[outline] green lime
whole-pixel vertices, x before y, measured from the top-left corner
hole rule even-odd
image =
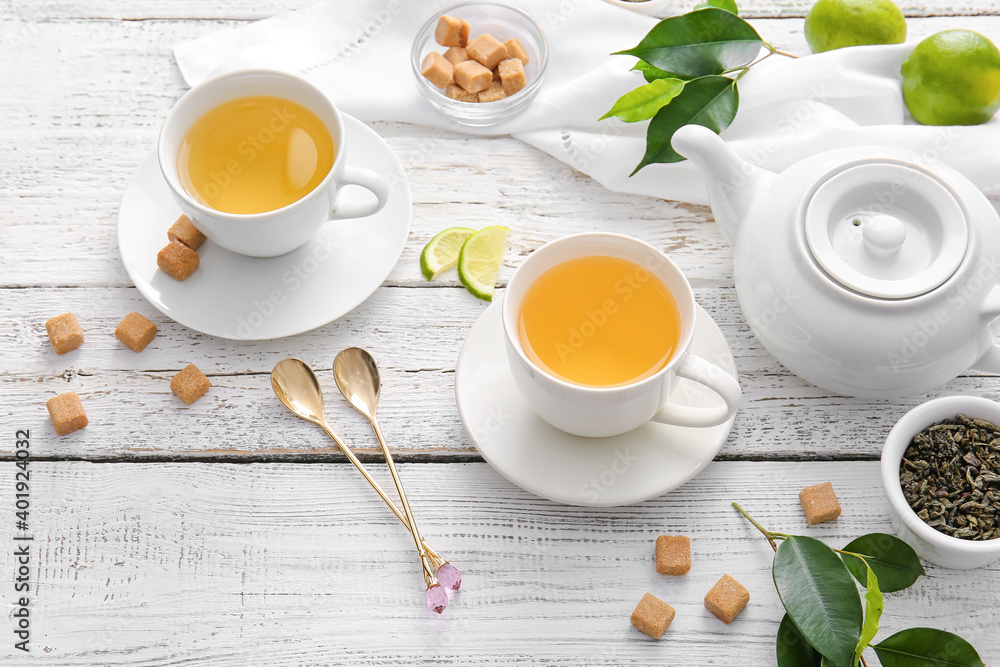
[[[439,233],[426,244],[421,253],[420,260],[421,273],[429,281],[434,279],[444,271],[456,265],[458,261],[459,253],[464,242],[477,231],[473,229],[462,227],[453,227]]]
[[[966,30],[955,29],[939,32],[920,42],[902,65],[902,89],[906,106],[915,120],[925,125],[976,125],[989,121],[1000,107],[1000,51],[993,42],[981,34]]]
[[[508,228],[501,226],[492,226],[475,233],[466,240],[461,249],[458,260],[458,275],[461,282],[475,297],[486,301],[491,301],[498,272],[501,265],[509,232]]]
[[[808,13],[805,22],[805,36],[813,52],[818,53],[851,46],[901,43],[905,41],[907,33],[905,17],[897,5],[891,0],[818,0]]]

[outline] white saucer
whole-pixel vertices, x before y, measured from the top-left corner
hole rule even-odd
[[[724,444],[732,428],[733,420],[717,427],[701,429],[670,426],[651,422],[621,436],[595,439],[575,436],[552,427],[533,412],[516,388],[506,360],[500,304],[495,302],[481,315],[468,334],[461,351],[456,372],[456,394],[460,417],[476,448],[487,462],[507,479],[530,492],[559,503],[594,506],[616,506],[632,504],[660,496],[690,480],[709,464]],[[735,362],[723,334],[707,313],[700,308],[691,352],[720,366],[736,378]],[[671,396],[671,402],[700,407],[722,406],[722,399],[699,384],[682,379]]]
[[[159,169],[155,151],[144,160],[127,185],[119,210],[118,241],[125,268],[140,293],[165,315],[194,330],[223,338],[251,340],[273,339],[298,334],[329,323],[355,308],[376,290],[396,264],[408,236],[411,213],[410,189],[398,158],[377,133],[345,113],[344,118],[351,163],[385,175],[390,184],[390,198],[384,209],[371,217],[328,222],[311,241],[291,253],[275,258],[253,258],[233,253],[207,240],[198,249],[201,267],[185,281],[178,282],[157,269],[156,254],[168,242],[166,231],[180,214]],[[372,196],[361,189],[350,185],[340,193],[345,200]]]

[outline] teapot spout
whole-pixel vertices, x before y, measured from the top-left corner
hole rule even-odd
[[[676,131],[672,139],[672,145],[677,152],[692,161],[702,174],[709,196],[714,217],[730,243],[735,243],[738,225],[749,209],[751,201],[767,187],[775,175],[742,159],[713,131],[705,127],[693,124],[682,127]]]

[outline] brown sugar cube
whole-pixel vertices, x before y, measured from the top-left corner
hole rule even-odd
[[[804,488],[799,494],[799,500],[809,525],[814,525],[836,519],[841,515],[841,507],[831,482],[827,482]]]
[[[678,535],[675,536],[662,535],[656,539],[656,568],[658,573],[670,575],[682,575],[689,572],[691,565],[690,537]]]
[[[727,624],[731,623],[742,611],[751,599],[748,590],[730,575],[726,574],[713,587],[705,597],[705,607],[718,618]]]
[[[454,83],[454,65],[440,54],[435,52],[430,52],[423,60],[421,64],[421,74],[437,87],[444,88],[450,84]]]
[[[116,328],[115,337],[136,352],[140,352],[156,337],[157,329],[156,324],[136,312],[130,312],[120,322]]]
[[[510,38],[504,44],[507,54],[507,58],[516,58],[522,61],[522,65],[526,65],[530,62],[529,57],[521,42],[516,38]]]
[[[435,31],[435,39],[437,43],[443,46],[456,47],[465,47],[468,41],[470,29],[469,23],[465,20],[454,17],[443,15],[438,21]]]
[[[188,278],[199,266],[200,262],[198,254],[186,245],[178,241],[172,241],[157,253],[157,263],[160,269],[178,281],[182,281]]]
[[[81,429],[87,426],[89,422],[78,395],[74,392],[68,392],[48,399],[46,405],[49,415],[57,434],[65,435]]]
[[[477,93],[486,89],[492,84],[492,72],[481,64],[473,60],[469,60],[461,63],[454,67],[454,78],[456,83],[469,93]]]
[[[490,34],[483,34],[468,42],[466,46],[466,50],[469,57],[477,61],[490,70],[508,57],[505,45]]]
[[[508,96],[512,95],[525,87],[526,83],[526,78],[522,62],[516,58],[510,58],[499,63],[498,69],[504,89]]]
[[[170,385],[171,390],[187,404],[193,403],[206,393],[210,386],[208,378],[193,364],[189,364],[172,378]]]
[[[630,619],[632,626],[654,639],[660,639],[668,628],[675,616],[675,609],[670,605],[662,601],[649,593],[645,593],[633,612]]]
[[[444,52],[443,57],[450,62],[454,66],[469,59],[466,49],[464,47],[454,46],[449,48]]]
[[[445,95],[452,99],[465,102],[479,102],[478,93],[472,93],[468,92],[463,88],[456,84],[448,86],[445,90]]]
[[[478,93],[478,101],[483,103],[497,101],[505,98],[506,94],[501,83],[493,82],[489,88]]]
[[[168,230],[167,234],[169,241],[179,241],[193,250],[196,250],[206,238],[204,234],[196,228],[187,216],[182,214],[171,226]]]
[[[53,349],[57,354],[61,355],[76,349],[83,343],[83,332],[74,313],[65,313],[54,317],[46,321],[45,325],[48,336]]]

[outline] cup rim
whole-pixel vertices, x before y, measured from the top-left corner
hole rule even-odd
[[[168,113],[161,127],[157,142],[157,161],[162,175],[173,193],[202,215],[243,223],[267,220],[306,205],[326,191],[343,156],[345,132],[343,118],[338,108],[325,92],[307,79],[291,73],[265,68],[250,68],[223,73],[204,80],[191,88],[178,99]],[[179,182],[179,177],[164,165],[165,154],[169,152],[166,142],[167,127],[174,121],[178,109],[185,105],[195,104],[195,96],[206,94],[202,90],[229,79],[256,76],[272,76],[289,80],[313,90],[329,105],[329,110],[338,123],[335,132],[324,120],[324,125],[331,134],[331,138],[336,142],[336,154],[329,170],[322,180],[304,196],[280,208],[262,212],[244,214],[225,212],[208,206],[192,197]],[[174,145],[173,150],[175,154],[178,147]]]
[[[672,370],[688,352],[692,343],[695,329],[694,321],[697,316],[697,306],[691,286],[683,272],[665,253],[643,240],[623,234],[610,232],[583,232],[558,238],[542,245],[523,260],[509,280],[505,289],[501,306],[501,316],[506,340],[510,348],[514,349],[521,360],[537,373],[561,387],[596,395],[609,394],[637,388],[662,381],[663,376]],[[666,364],[657,372],[643,379],[626,384],[613,386],[595,386],[576,384],[557,377],[538,366],[526,355],[518,337],[513,330],[508,307],[511,302],[507,297],[521,270],[542,253],[545,249],[555,245],[575,241],[584,238],[608,238],[638,245],[659,256],[672,268],[676,271],[690,295],[690,313],[681,312],[682,321],[690,321],[691,325],[687,332],[679,342],[673,354]]]
[[[982,541],[965,540],[941,533],[920,519],[906,501],[899,478],[899,468],[904,451],[915,435],[932,424],[960,413],[1000,424],[1000,403],[979,396],[965,395],[952,395],[929,400],[913,408],[897,421],[886,438],[880,461],[882,484],[891,508],[916,537],[938,548],[977,554],[1000,552],[1000,538]]]

